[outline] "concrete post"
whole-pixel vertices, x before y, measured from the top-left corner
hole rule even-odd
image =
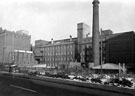
[[[95,0],[92,2],[93,6],[93,23],[92,36],[92,45],[93,49],[92,47],[93,53],[93,60],[94,66],[95,66],[99,65],[100,61],[99,54],[99,4],[98,6],[99,2],[98,0]]]

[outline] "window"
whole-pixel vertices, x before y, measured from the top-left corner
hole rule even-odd
[[[67,61],[69,61],[69,57],[67,57]]]
[[[66,55],[66,51],[65,50],[64,55]]]
[[[71,54],[72,56],[72,52],[71,50]]]
[[[72,45],[70,45],[70,48],[72,48]]]
[[[68,44],[67,48],[69,49],[70,44],[69,46]]]
[[[69,51],[68,50],[67,55],[69,55]]]
[[[87,48],[89,47],[88,43],[87,46],[86,44]]]
[[[72,57],[70,57],[70,61],[72,61]]]
[[[66,49],[66,45],[64,45],[64,49]]]
[[[63,46],[61,46],[61,49],[63,49]]]

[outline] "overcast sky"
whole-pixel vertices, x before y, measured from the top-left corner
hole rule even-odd
[[[22,30],[21,29],[29,31],[29,33],[31,36],[32,43],[34,43],[34,41],[39,39],[48,40],[50,41],[52,37],[55,40],[67,38],[69,38],[69,35],[72,35],[72,37],[76,37],[77,35],[77,23],[84,22],[90,26],[90,27],[92,31],[92,1],[94,0],[0,0],[0,27],[12,31]],[[100,0],[99,10],[100,12],[100,28],[105,29],[110,29],[115,33],[130,31],[135,31],[135,0]]]

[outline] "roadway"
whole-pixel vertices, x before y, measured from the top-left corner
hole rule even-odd
[[[60,88],[52,87],[45,86],[40,85],[29,82],[29,78],[28,80],[24,78],[12,78],[11,80],[11,77],[5,76],[6,77],[1,78],[3,77],[0,77],[0,96],[91,96],[89,95],[91,94],[87,94],[78,92],[71,91],[69,90],[65,90]],[[96,96],[97,95],[90,95],[92,96]],[[38,82],[41,80],[37,81]],[[15,80],[12,80],[13,79]]]
[[[25,76],[12,75],[6,74],[0,74],[0,96],[105,96],[109,95],[110,96],[135,96],[135,91],[133,90],[126,89],[109,86],[103,86],[92,84],[88,84],[84,83],[67,81],[60,79],[43,78],[39,77]]]
[[[34,90],[26,88],[19,86],[14,85],[1,82],[0,83],[0,96],[47,96],[47,94],[42,94]]]

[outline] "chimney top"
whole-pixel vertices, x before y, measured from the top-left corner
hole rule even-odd
[[[54,43],[53,38],[51,40],[51,44],[53,44]]]
[[[72,41],[72,36],[70,34],[70,41]]]
[[[99,4],[99,1],[98,0],[94,0],[92,3],[93,4],[97,4],[95,3]]]

